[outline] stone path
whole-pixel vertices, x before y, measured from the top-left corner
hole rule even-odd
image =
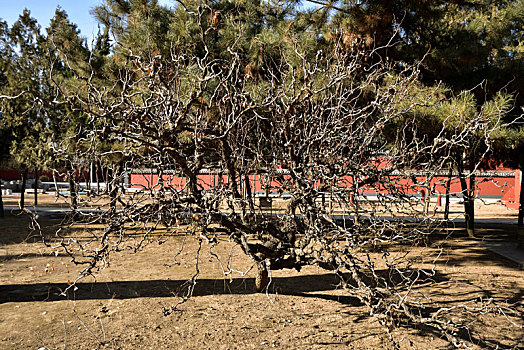
[[[484,241],[480,241],[479,245],[497,254],[515,262],[519,264],[524,269],[524,250],[517,247],[517,242],[502,242]]]

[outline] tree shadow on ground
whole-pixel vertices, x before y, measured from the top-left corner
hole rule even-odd
[[[76,283],[77,291],[69,290],[66,296],[59,294],[67,287],[67,283],[48,283],[0,285],[0,303],[69,300],[122,299],[147,298],[168,298],[177,296],[187,290],[187,280],[146,280],[142,281],[122,281],[110,282]],[[338,290],[338,277],[333,274],[317,274],[285,277],[273,277],[267,292],[271,294],[287,295],[308,298],[314,298],[338,302],[343,305],[362,306],[361,302],[356,298],[348,295],[336,295],[331,292]],[[254,278],[246,278],[226,279],[219,278],[215,279],[199,279],[192,296],[223,295],[247,295],[254,294]],[[457,335],[459,339],[470,341],[477,343],[504,346],[496,341],[483,339],[465,333]],[[444,294],[449,288],[450,279],[444,275],[438,275],[433,278],[435,287],[441,289]],[[463,295],[464,300],[453,298],[449,302],[442,302],[440,306],[451,306],[458,302],[470,300],[479,296],[483,291],[476,291],[470,295]],[[413,329],[423,336],[431,335],[442,336],[434,327],[418,326]],[[524,290],[520,289],[509,301],[518,302],[522,297]],[[362,321],[367,318],[366,314],[361,314]],[[428,307],[425,312],[435,311]],[[424,288],[424,284],[416,288]],[[406,327],[412,329],[406,322]],[[486,297],[490,293],[484,293]]]
[[[0,236],[0,246],[13,244],[26,243],[41,242],[42,240],[40,233],[32,229],[31,224],[31,218],[25,214],[19,214],[8,212],[6,212],[4,217],[0,222],[2,226],[2,233]],[[50,237],[54,236],[61,221],[57,220],[45,219],[47,220],[38,220],[40,226],[42,230],[41,233],[46,237]]]
[[[20,254],[6,254],[0,255],[0,262],[4,262],[14,260],[20,260],[34,258],[47,257],[51,256],[49,254],[37,253],[24,253]],[[55,253],[51,255],[54,257],[68,257],[70,256],[64,253]]]
[[[155,298],[173,297],[183,294],[187,289],[186,280],[171,280],[120,281],[108,282],[77,283],[75,288],[71,288],[65,296],[60,294],[68,287],[67,283],[46,283],[24,284],[0,285],[0,303],[11,302],[54,301],[68,299],[73,300],[114,299],[129,299],[142,297]],[[333,274],[320,274],[286,277],[273,277],[269,289],[270,293],[278,293],[284,295],[301,295],[311,292],[318,292],[336,290],[338,283],[338,278]],[[231,280],[220,278],[216,279],[198,279],[192,296],[199,296],[223,294],[252,294],[254,290],[254,278],[236,278]],[[340,300],[331,295],[326,297],[330,300]]]
[[[437,265],[455,265],[486,264],[487,261],[490,265],[514,268],[520,270],[520,264],[479,245],[480,242],[495,243],[506,243],[515,247],[518,245],[517,236],[518,230],[515,224],[486,223],[480,224],[476,224],[475,234],[475,238],[469,238],[466,232],[464,223],[453,223],[453,226],[436,231],[431,236],[430,242],[436,247],[441,247],[453,253],[443,255],[436,261]],[[457,244],[455,239],[457,239],[469,244]]]
[[[436,262],[437,265],[462,266],[474,264],[481,265],[489,264],[489,265],[505,267],[520,270],[521,266],[516,262],[489,250],[475,243],[470,246],[459,246],[460,253],[458,253],[457,247],[452,244],[450,245],[444,244],[441,246],[455,249],[453,254],[441,256]]]
[[[23,284],[0,285],[0,303],[11,302],[54,301],[68,299],[73,300],[114,299],[129,299],[142,297],[153,298],[175,297],[184,295],[188,288],[188,280],[168,280],[116,281],[108,282],[76,283],[75,287],[69,289],[65,295],[61,294],[68,288],[68,283],[45,283]],[[325,274],[306,275],[283,277],[271,277],[267,291],[271,294],[290,295],[336,301],[343,304],[356,305],[361,305],[357,298],[349,296],[332,295],[314,292],[327,292],[339,289],[340,280],[335,274],[327,273]],[[211,279],[203,279],[199,278],[193,292],[192,296],[199,296],[225,294],[254,294],[255,278],[241,278],[227,279],[223,278]],[[398,279],[397,275],[384,270],[375,272],[390,279]],[[449,280],[445,275],[437,274],[430,279],[438,283]],[[421,279],[420,283],[428,282]]]
[[[475,223],[475,232],[476,240],[504,241],[509,242],[517,242],[518,229],[516,219],[514,223],[500,222],[483,222],[480,220],[490,220],[488,219],[477,219]],[[466,230],[466,226],[464,222],[449,222],[447,223],[443,222],[437,227],[435,231],[431,233],[431,240],[445,240],[451,238],[461,238],[470,239]]]

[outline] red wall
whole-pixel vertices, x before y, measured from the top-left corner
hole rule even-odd
[[[512,206],[512,204],[518,201],[520,190],[520,171],[515,171],[504,169],[501,177],[490,174],[476,177],[476,188],[475,193],[479,196],[493,196],[501,198]],[[284,185],[275,180],[271,180],[269,185],[267,178],[263,175],[250,175],[249,177],[252,191],[265,191],[266,189],[270,192],[281,189],[286,191],[286,186],[293,186],[289,183]],[[133,173],[130,176],[130,187],[147,189],[154,188],[159,188],[159,178],[158,174],[143,173],[145,174]],[[410,179],[391,176],[393,182],[398,179],[393,185],[404,192],[414,194],[427,190],[423,184],[425,178],[420,176],[416,176],[416,183]],[[207,190],[220,185],[228,187],[228,176],[223,174],[220,182],[218,174],[200,174],[197,181],[203,190]],[[170,190],[182,190],[187,183],[184,177],[167,174],[162,175],[164,185]],[[444,194],[447,176],[437,176],[430,181],[431,195]],[[388,188],[380,185],[374,185],[361,188],[361,193],[389,193]],[[461,194],[461,187],[459,179],[453,178],[450,188],[450,194]],[[348,187],[352,185],[352,181],[351,177],[345,177],[339,180],[339,187]],[[286,181],[290,178],[288,174],[281,177]],[[316,186],[321,186],[320,182],[317,182]],[[244,187],[242,182],[241,188]]]

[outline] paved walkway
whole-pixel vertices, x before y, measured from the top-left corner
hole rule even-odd
[[[60,207],[42,206],[37,206],[36,212],[39,217],[43,217],[51,219],[57,219],[65,217],[66,214],[71,211],[69,208]],[[93,214],[102,213],[102,211],[97,209],[80,209],[79,212],[83,214]],[[19,206],[4,206],[5,211],[13,211],[19,210]],[[34,211],[34,206],[26,206],[26,210]]]
[[[502,242],[484,241],[480,241],[479,245],[497,254],[515,262],[519,264],[524,269],[524,249],[518,248],[516,242]]]

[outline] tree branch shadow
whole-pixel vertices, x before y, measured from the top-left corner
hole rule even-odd
[[[44,283],[0,285],[0,303],[15,302],[49,301],[68,300],[119,299],[130,299],[142,297],[155,298],[163,298],[180,296],[185,290],[184,285],[188,280],[168,280],[119,281],[107,282],[77,283],[74,288],[69,289],[65,296],[60,294],[68,287],[68,283]],[[272,277],[272,284],[278,287],[278,293],[285,295],[304,295],[311,292],[331,291],[336,289],[338,284],[337,277],[333,274],[321,274],[319,275],[306,275],[287,277]],[[198,279],[192,296],[199,296],[229,294],[254,294],[254,278],[235,278],[231,280],[222,278],[215,279]],[[345,300],[338,297],[321,294],[317,297],[324,297],[328,300]],[[270,293],[276,291],[270,288]]]
[[[148,298],[169,298],[179,296],[186,290],[184,286],[188,280],[167,280],[122,281],[83,283],[76,283],[77,290],[70,289],[66,296],[60,294],[68,287],[67,283],[45,283],[0,285],[0,303],[71,300],[121,299]],[[361,302],[355,297],[347,295],[336,295],[330,292],[339,289],[338,278],[334,273],[294,276],[286,277],[273,277],[268,292],[272,294],[295,296],[305,298],[316,298],[356,307],[362,306]],[[254,294],[254,278],[236,278],[231,280],[220,278],[214,279],[198,279],[192,296],[225,295],[229,294],[238,295],[247,295]],[[494,339],[482,339],[464,331],[464,334],[458,334],[459,338],[469,342],[480,344],[503,347],[503,344]],[[423,336],[431,335],[440,336],[437,330],[431,327],[407,325],[404,326]],[[444,290],[449,287],[446,276],[438,276],[434,283]],[[522,289],[510,300],[517,301],[521,298],[523,291]],[[457,299],[449,301],[450,305],[457,302]]]

